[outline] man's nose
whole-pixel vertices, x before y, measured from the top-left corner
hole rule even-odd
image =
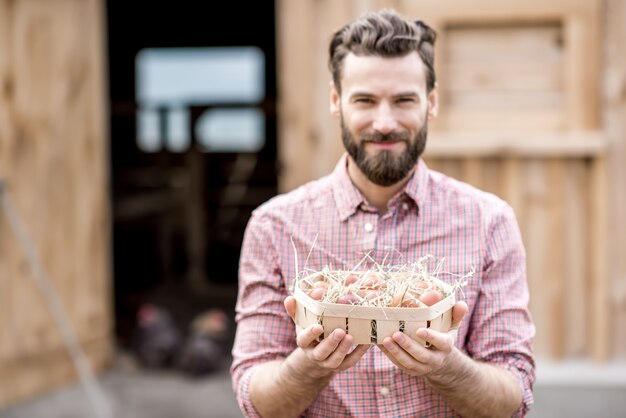
[[[373,124],[373,129],[378,132],[385,134],[392,132],[396,129],[397,123],[392,110],[389,105],[383,102],[378,107],[375,114]]]

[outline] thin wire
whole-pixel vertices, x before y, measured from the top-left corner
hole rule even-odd
[[[5,215],[14,234],[26,256],[28,264],[32,272],[32,276],[42,293],[78,374],[83,387],[97,417],[102,418],[113,418],[111,406],[102,389],[95,378],[91,368],[71,326],[54,288],[39,260],[37,252],[28,236],[6,191],[5,183],[0,179],[0,206]]]

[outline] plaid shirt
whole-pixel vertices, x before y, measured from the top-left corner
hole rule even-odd
[[[296,347],[294,323],[284,310],[283,301],[293,288],[296,267],[320,270],[326,265],[334,269],[352,269],[369,253],[374,261],[395,264],[415,262],[424,255],[432,255],[434,262],[444,260],[441,279],[450,283],[474,269],[475,273],[457,297],[468,303],[469,311],[458,331],[456,346],[474,359],[501,366],[511,371],[523,389],[524,403],[516,414],[523,417],[532,401],[532,387],[535,377],[531,346],[535,329],[527,307],[529,297],[525,269],[525,252],[512,208],[497,197],[431,170],[420,159],[416,172],[403,190],[391,199],[387,212],[382,216],[370,206],[348,177],[345,154],[332,174],[307,184],[289,193],[275,197],[255,210],[248,224],[241,253],[236,335],[231,370],[236,397],[246,416],[259,416],[250,401],[248,389],[254,367],[260,363],[288,356]],[[446,417],[457,416],[443,397],[430,387],[424,378],[409,376],[395,366],[377,347],[372,347],[356,366],[336,374],[302,416],[311,417]]]

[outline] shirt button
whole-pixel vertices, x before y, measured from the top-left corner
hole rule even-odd
[[[403,204],[402,202],[402,209],[404,210],[408,210],[409,208],[409,207],[408,203],[404,202]]]
[[[388,394],[389,394],[390,391],[388,387],[385,386],[381,386],[379,389],[379,393],[384,396]]]
[[[367,233],[368,232],[372,232],[374,229],[373,225],[369,222],[364,225],[364,228]]]

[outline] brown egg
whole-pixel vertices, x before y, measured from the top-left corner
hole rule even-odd
[[[375,290],[369,290],[365,293],[364,297],[368,300],[374,300],[378,299],[382,296],[382,292]]]
[[[314,288],[327,288],[329,287],[329,283],[326,281],[316,281],[313,285]]]
[[[377,274],[370,274],[363,282],[361,286],[364,288],[372,289],[376,289],[381,287],[384,283],[384,279]]]
[[[423,307],[423,304],[412,296],[407,295],[404,299],[401,304],[401,307],[412,308],[416,308]]]
[[[341,304],[348,304],[353,305],[359,303],[359,299],[356,295],[352,294],[345,294],[347,295],[342,295],[337,298],[336,303]]]
[[[431,306],[437,303],[443,299],[442,294],[436,291],[428,291],[420,296],[419,300],[428,306]]]
[[[319,287],[311,290],[309,294],[310,297],[315,300],[321,300],[324,296],[326,292],[327,289],[323,287]]]
[[[358,281],[359,277],[358,275],[352,273],[345,277],[344,281],[344,285],[348,286],[349,285],[356,283]]]

